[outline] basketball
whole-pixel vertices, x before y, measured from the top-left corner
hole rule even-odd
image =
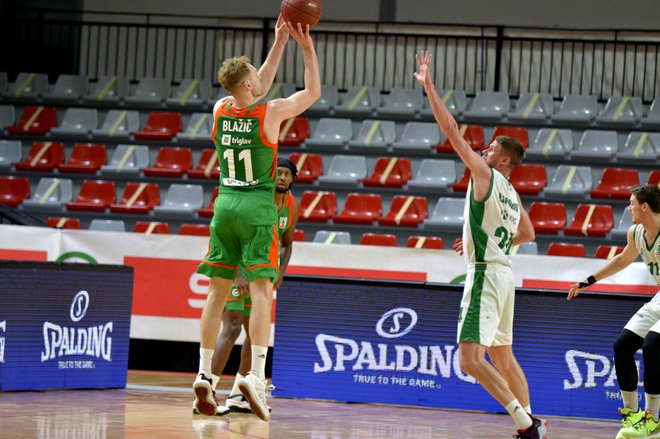
[[[322,14],[322,6],[320,0],[283,0],[281,6],[281,12],[284,20],[295,26],[299,21],[304,29],[305,25],[309,24],[310,28],[317,24]]]

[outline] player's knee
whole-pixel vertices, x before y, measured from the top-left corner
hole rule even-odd
[[[641,347],[642,343],[642,339],[638,336],[630,331],[624,329],[617,338],[614,343],[613,348],[616,357],[622,357],[634,355],[637,350]]]
[[[469,375],[474,376],[480,367],[480,363],[477,358],[473,355],[469,355],[459,351],[460,352],[459,357],[459,365],[462,372]]]
[[[657,359],[660,354],[660,334],[652,331],[650,331],[644,340],[642,346],[643,354],[645,362],[649,359]]]

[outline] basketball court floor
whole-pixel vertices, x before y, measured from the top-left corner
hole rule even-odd
[[[130,371],[127,389],[112,390],[55,391],[41,392],[0,392],[0,438],[25,439],[113,439],[117,438],[208,439],[362,439],[482,439],[511,438],[514,432],[512,421],[508,415],[366,404],[350,404],[325,401],[273,398],[270,402],[272,409],[271,423],[264,423],[253,415],[237,414],[214,418],[192,415],[192,384],[195,374]],[[549,437],[553,439],[581,439],[614,438],[618,429],[618,422],[550,417]],[[224,376],[219,387],[223,389],[222,400],[233,383],[233,377]]]

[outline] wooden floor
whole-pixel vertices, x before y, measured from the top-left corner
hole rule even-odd
[[[192,415],[192,395],[191,386],[195,374],[130,371],[128,389],[94,391],[0,392],[0,438],[25,439],[86,439],[147,438],[280,439],[403,439],[472,439],[511,438],[514,431],[510,416],[470,412],[360,404],[349,404],[309,400],[271,399],[272,412],[271,423],[264,423],[253,415],[237,414],[212,418]],[[614,438],[618,429],[617,423],[610,421],[594,421],[550,417],[549,437],[555,439],[581,439]],[[227,391],[233,381],[233,377],[223,377],[220,387]]]

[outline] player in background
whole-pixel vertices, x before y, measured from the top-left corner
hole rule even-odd
[[[459,359],[462,370],[476,379],[507,411],[514,419],[517,429],[517,439],[535,439],[547,437],[547,422],[532,416],[527,380],[512,351],[515,286],[509,253],[512,247],[535,239],[534,229],[517,193],[508,180],[511,172],[522,161],[523,150],[519,142],[507,136],[498,136],[483,152],[481,156],[472,149],[461,135],[455,120],[437,93],[430,74],[431,56],[424,50],[416,56],[418,71],[413,74],[426,91],[434,116],[442,131],[449,139],[454,149],[471,173],[465,204],[462,246],[468,269],[460,311],[458,327]],[[493,364],[485,359],[487,351]]]
[[[616,439],[633,438],[660,437],[660,290],[651,300],[640,308],[630,319],[614,343],[615,367],[624,407],[619,409],[622,417],[621,427]],[[628,208],[632,217],[632,224],[627,233],[627,243],[622,252],[611,259],[597,271],[585,280],[572,285],[567,300],[577,297],[583,289],[624,269],[641,257],[658,286],[660,284],[660,188],[653,185],[645,185],[631,188],[630,204]],[[645,412],[638,405],[638,373],[634,355],[641,348],[643,353],[645,400]]]
[[[232,349],[244,326],[247,335],[242,345],[239,369],[230,393],[226,402],[227,412],[251,412],[249,406],[237,383],[249,372],[251,364],[251,342],[248,334],[251,305],[249,294],[249,285],[239,271],[227,303],[222,319],[222,329],[215,346],[212,364],[213,381],[214,391],[220,375],[224,369]],[[294,233],[299,214],[299,206],[290,191],[298,172],[295,164],[286,158],[278,159],[277,179],[274,199],[278,212],[278,233],[280,240],[280,260],[278,277],[274,284],[274,290],[277,290],[282,283],[292,254]]]
[[[301,114],[321,96],[320,76],[317,58],[309,27],[286,23],[289,33],[302,49],[304,65],[304,88],[285,99],[277,99],[261,104],[257,103],[272,82],[286,42],[279,18],[274,46],[267,60],[268,68],[257,70],[246,57],[236,57],[225,60],[218,74],[219,82],[231,95],[216,102],[213,110],[214,126],[212,138],[217,149],[220,168],[219,193],[214,206],[209,250],[197,271],[210,277],[208,298],[202,313],[200,328],[200,360],[199,373],[193,385],[195,397],[194,407],[199,413],[210,416],[217,415],[217,406],[212,385],[212,364],[213,350],[220,328],[223,310],[239,265],[244,267],[249,286],[252,305],[249,333],[252,343],[251,370],[238,384],[255,414],[264,421],[270,420],[266,399],[265,365],[270,333],[273,283],[278,279],[277,209],[273,202],[277,163],[277,143],[281,122]]]

